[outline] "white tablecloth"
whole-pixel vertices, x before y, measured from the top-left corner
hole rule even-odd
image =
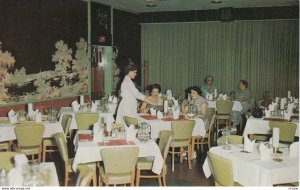
[[[233,101],[234,104],[233,105],[232,111],[238,111],[238,112],[242,111],[242,106],[240,102],[238,101]],[[217,110],[216,105],[216,101],[211,101],[207,100],[208,104],[208,107],[211,108],[215,108],[215,110]]]
[[[65,106],[65,108],[60,110],[59,115],[59,119],[60,123],[64,114],[68,114],[72,115],[72,120],[70,125],[70,129],[78,129],[77,124],[77,122],[75,116],[76,113],[93,113],[93,112],[88,111],[84,111],[74,112],[71,107],[71,109],[67,109]],[[109,112],[107,113],[103,113],[99,111],[100,112],[94,112],[94,113],[98,113],[99,115],[99,120],[97,121],[101,122],[101,120],[104,122],[106,122],[106,119],[109,117],[111,117],[111,120],[114,121],[113,113]],[[104,118],[104,120],[100,119],[103,118]]]
[[[0,142],[7,141],[15,140],[16,138],[15,132],[14,130],[15,124],[7,123],[9,124],[0,124]],[[63,129],[60,122],[51,123],[48,121],[44,121],[40,123],[45,126],[43,137],[44,138],[52,137],[53,134],[60,132],[64,133]]]
[[[263,118],[258,118],[250,117],[247,121],[244,131],[244,135],[253,134],[270,134],[269,120],[263,120]],[[299,121],[297,120],[293,120],[293,124],[294,122],[297,126],[296,133],[295,131],[295,136],[299,136]]]
[[[108,102],[107,104],[109,112],[115,114],[116,114],[117,106],[118,108],[118,103],[116,103]]]
[[[232,150],[228,151],[221,148],[221,146],[216,147],[212,147],[209,151],[212,153],[230,160],[232,162],[233,172],[233,180],[244,186],[271,186],[275,184],[291,183],[294,182],[299,181],[299,158],[288,157],[288,148],[286,144],[284,148],[279,149],[283,152],[282,156],[283,160],[282,162],[277,162],[273,160],[268,160],[266,161],[260,160],[260,156],[256,147],[254,153],[245,153],[241,152],[242,148],[239,148],[243,145],[232,145]],[[209,161],[210,160],[206,159],[203,166],[203,170],[206,177],[210,176],[212,172],[209,165]],[[258,144],[255,145],[258,146]]]
[[[112,148],[117,146],[100,146],[95,142],[90,141],[86,142],[79,142],[77,141],[75,146],[76,148],[76,152],[73,163],[72,168],[75,172],[77,169],[78,164],[85,163],[93,162],[102,161],[102,158],[100,153],[101,149],[106,148]],[[151,140],[146,143],[142,143],[137,140],[136,140],[134,145],[122,145],[122,147],[133,146],[138,146],[139,148],[139,153],[138,157],[154,157],[152,171],[157,174],[160,174],[163,164],[163,158],[161,154],[160,150],[157,144],[152,140]],[[85,133],[87,132],[79,131]]]
[[[154,139],[159,138],[160,132],[160,131],[165,130],[171,130],[171,122],[173,121],[166,121],[155,119],[157,120],[147,120],[142,117],[138,116],[138,118],[137,118],[139,123],[145,122],[149,124],[151,127],[151,138]],[[205,136],[206,132],[204,123],[202,119],[200,118],[196,118],[195,121],[196,122],[194,128],[192,135],[193,136]]]

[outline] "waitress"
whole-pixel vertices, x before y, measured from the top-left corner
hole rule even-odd
[[[116,122],[120,124],[124,124],[123,117],[126,116],[137,118],[137,100],[138,99],[145,102],[149,104],[153,104],[150,99],[141,93],[139,91],[135,86],[132,80],[136,78],[137,72],[137,67],[134,65],[127,65],[125,68],[125,76],[123,81],[121,85],[121,95],[122,99],[120,102],[117,113]]]

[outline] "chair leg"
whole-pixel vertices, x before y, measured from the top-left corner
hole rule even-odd
[[[180,147],[180,163],[184,162],[183,161],[183,154],[184,150],[183,147]]]
[[[158,179],[159,186],[162,186],[162,182],[160,176]]]
[[[134,186],[135,174],[135,172],[132,172],[131,177],[130,186]]]
[[[191,142],[192,146],[190,147],[192,147],[191,151],[192,157],[191,156],[192,161],[194,158],[193,154],[194,156],[194,152],[195,140],[196,140],[195,137],[192,137],[192,141],[191,139],[192,143]]]
[[[175,160],[174,156],[175,152],[174,154],[174,147],[172,147],[172,172],[174,172],[174,158]]]
[[[140,171],[141,170],[137,169],[136,178],[136,186],[139,186],[140,180]]]
[[[45,162],[46,158],[46,146],[43,145],[43,151],[42,162]]]
[[[163,181],[163,186],[166,186],[166,174],[164,173],[162,177]]]
[[[189,144],[188,149],[188,161],[189,169],[192,169],[191,160],[191,148]]]
[[[65,179],[64,186],[68,186],[68,171],[66,166],[65,168]]]
[[[97,186],[97,170],[95,166],[93,173],[93,180],[92,178],[93,182],[93,185],[94,187]]]

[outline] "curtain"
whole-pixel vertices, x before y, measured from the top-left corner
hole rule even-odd
[[[228,93],[233,90],[237,92],[239,80],[243,79],[249,81],[249,89],[251,97],[261,99],[264,91],[269,91],[272,98],[278,96],[283,97],[287,97],[287,91],[291,91],[292,96],[299,97],[299,41],[299,20],[265,20],[261,21],[208,22],[190,23],[167,23],[141,24],[141,64],[148,60],[149,76],[149,84],[157,83],[161,85],[163,91],[170,88],[173,92],[184,95],[184,90],[191,86],[197,85],[198,86],[204,85],[204,78],[210,74],[214,76],[214,82],[220,93]]]

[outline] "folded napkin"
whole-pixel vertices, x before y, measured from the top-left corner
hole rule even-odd
[[[113,98],[113,96],[109,95],[108,102],[112,102]]]
[[[294,105],[294,103],[289,103],[287,107],[287,112],[289,113],[293,113]]]
[[[205,100],[206,98],[208,101],[209,96],[209,93],[208,92],[205,96]]]
[[[99,122],[96,122],[93,127],[93,142],[103,142],[104,140],[104,131],[100,126]]]
[[[265,109],[265,117],[267,118],[271,117],[271,110],[269,110]]]
[[[172,92],[169,88],[166,92],[166,95],[168,100],[172,99]]]
[[[77,112],[78,110],[79,112],[80,105],[77,100],[74,100],[71,104],[71,105],[73,109],[73,111]]]
[[[18,121],[18,115],[15,111],[14,113],[14,110],[11,109],[8,113],[8,118],[11,124],[12,123],[17,123]]]
[[[157,119],[163,119],[163,113],[160,111],[158,111],[157,114]]]
[[[218,93],[217,89],[214,89],[214,98],[217,98]]]
[[[92,103],[91,108],[91,112],[97,112],[97,104],[93,102],[90,103]]]
[[[117,96],[113,96],[112,103],[116,103],[114,104],[118,103],[118,99]]]
[[[299,103],[299,99],[298,98],[294,98],[294,103],[297,104]]]
[[[34,116],[36,122],[42,122],[42,114],[39,112],[35,114],[35,118]]]
[[[267,147],[266,147],[264,143],[260,143],[259,146],[260,159],[263,160],[271,160],[271,158],[272,150]]]
[[[28,108],[27,112],[29,117],[33,117],[35,113],[34,114],[33,105],[32,103],[28,103]]]
[[[150,110],[150,112],[152,116],[156,116],[156,109],[155,109],[151,107]]]
[[[129,127],[125,127],[125,129],[126,131],[125,130],[126,141],[134,141],[136,138],[136,131],[134,125],[130,125]]]
[[[289,156],[292,157],[299,157],[299,142],[295,142],[291,144],[289,148]]]
[[[19,186],[23,185],[23,183],[24,179],[22,174],[27,167],[28,169],[28,158],[23,154],[21,154],[17,153],[14,157],[14,168],[11,169],[8,174],[9,186]]]
[[[273,144],[273,140],[272,136],[269,140],[269,145],[272,145]]]
[[[273,103],[269,104],[269,109],[271,112],[275,110],[276,103],[275,102],[271,102]]]
[[[284,112],[284,119],[289,120],[290,120],[290,119],[292,115],[292,113],[285,111]]]
[[[178,100],[177,100],[173,97],[172,96],[172,100],[173,102],[175,107],[179,107]]]
[[[173,118],[175,120],[179,119],[180,111],[180,109],[176,109],[172,108]]]
[[[253,152],[255,144],[255,140],[251,142],[247,135],[244,135],[244,151],[251,152]]]
[[[225,95],[227,94],[223,95],[223,100],[227,100],[227,95]]]
[[[278,104],[280,98],[279,97],[275,97],[275,103]]]

